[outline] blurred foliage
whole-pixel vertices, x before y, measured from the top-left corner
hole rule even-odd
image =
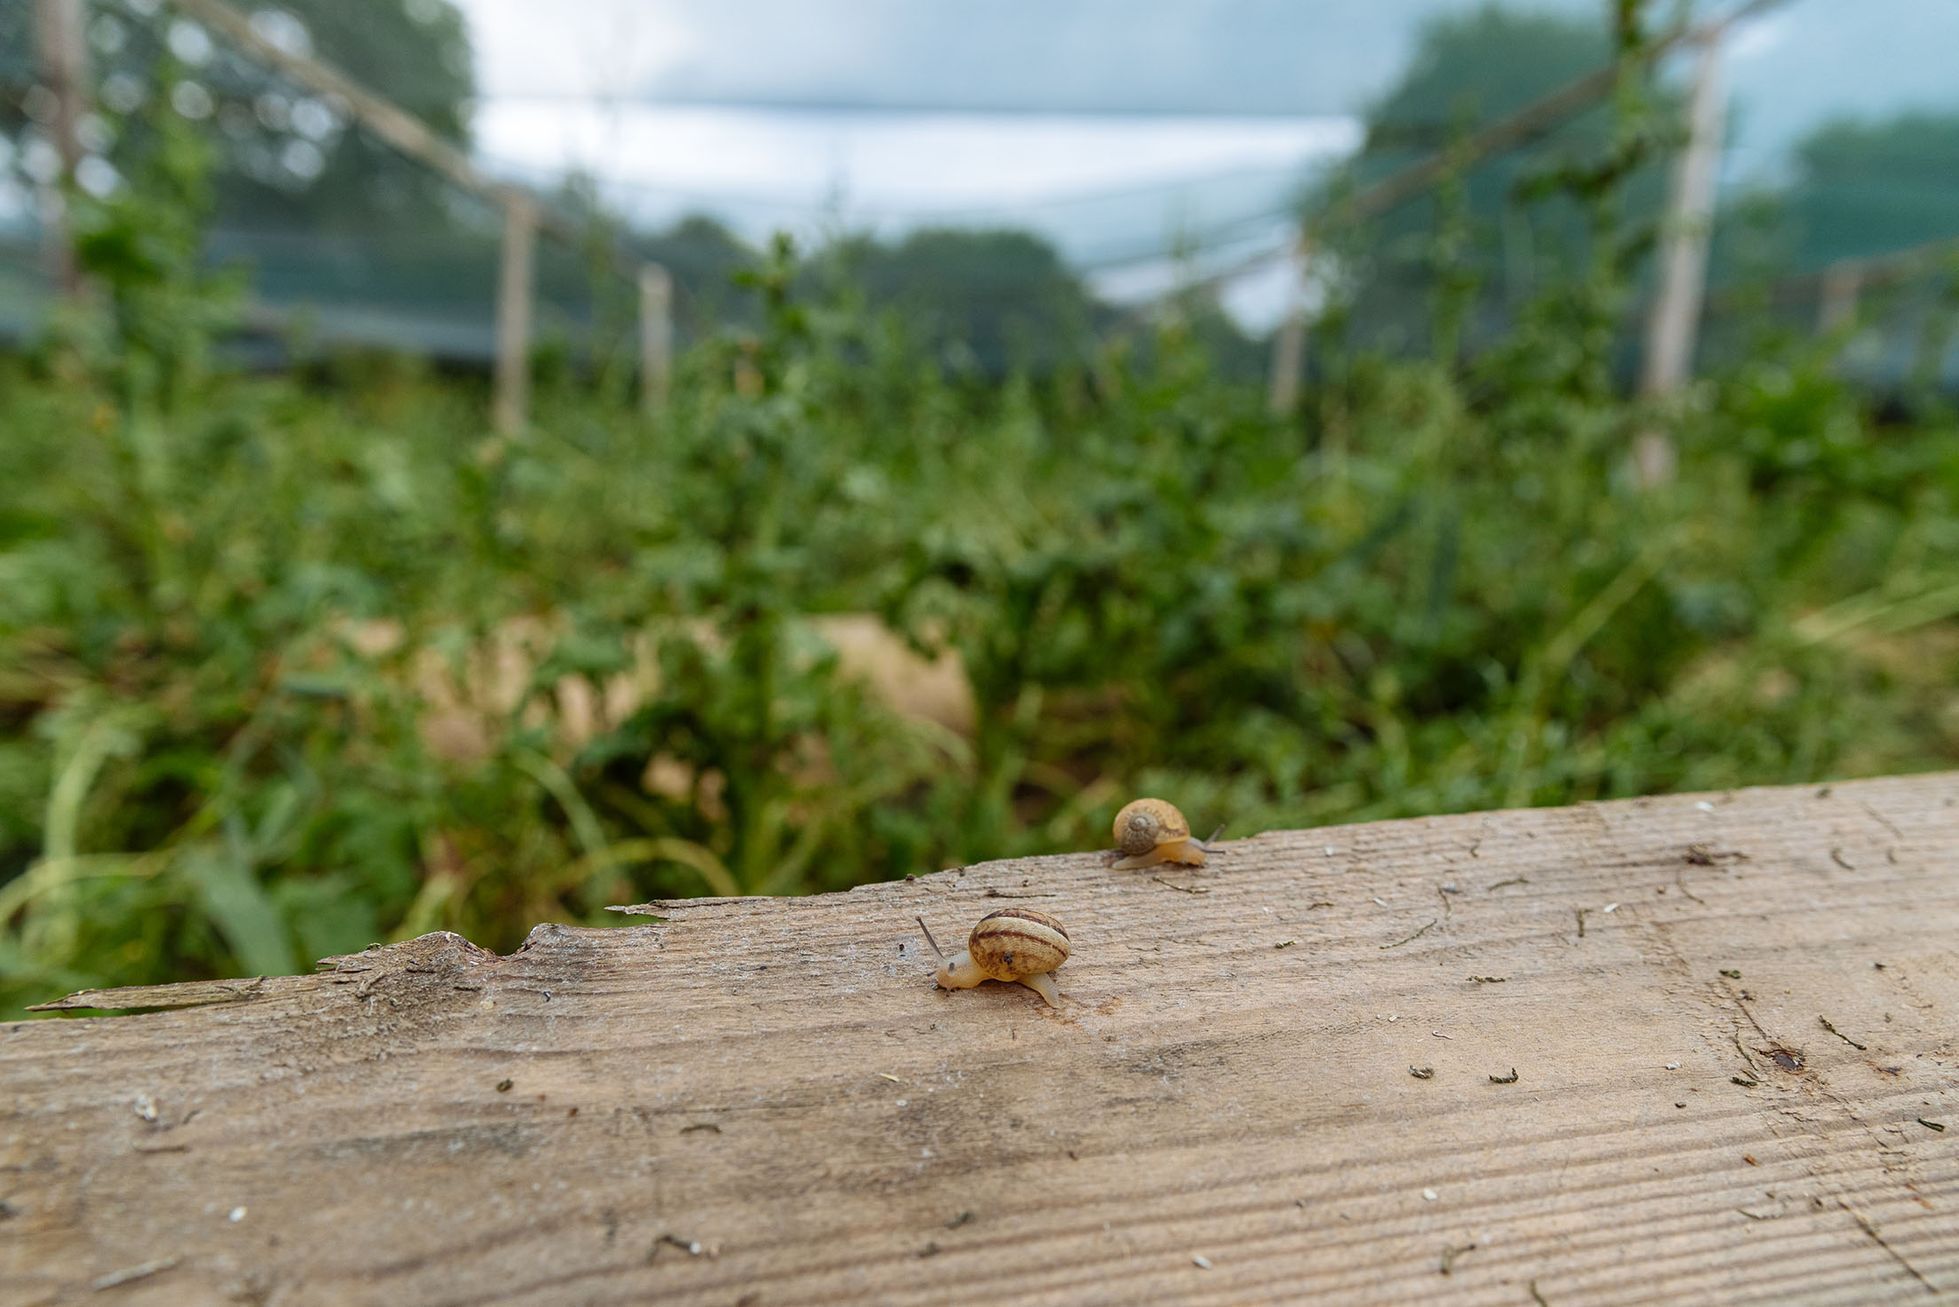
[[[1637,59],[1651,38],[1644,25],[1646,4],[1616,5],[1617,27],[1608,31],[1595,20],[1490,5],[1435,17],[1423,28],[1414,58],[1400,79],[1367,113],[1364,145],[1336,180],[1313,188],[1307,207],[1337,213],[1341,197],[1466,138],[1469,133],[1619,58],[1624,69],[1616,96],[1561,125],[1531,147],[1479,162],[1447,186],[1372,220],[1357,240],[1331,241],[1324,247],[1357,285],[1347,303],[1347,332],[1379,349],[1437,351],[1484,345],[1507,329],[1518,310],[1551,286],[1586,285],[1600,259],[1618,259],[1623,252],[1598,246],[1597,203],[1617,205],[1627,234],[1644,246],[1664,203],[1666,151],[1679,132],[1679,103]],[[1436,296],[1454,305],[1437,314]]]
[[[1049,243],[1026,231],[919,230],[890,245],[864,236],[839,243],[830,256],[836,277],[861,288],[870,307],[895,309],[907,323],[930,355],[952,371],[1000,376],[1018,367],[1045,373],[1065,360],[1079,357],[1090,330],[1093,306],[1086,289]]]
[[[1794,239],[1797,266],[1815,268],[1837,259],[1906,248],[1954,236],[1953,214],[1959,211],[1959,116],[1911,114],[1874,122],[1844,120],[1826,124],[1807,136],[1796,151],[1795,177],[1782,194],[1783,217]]]
[[[1643,496],[1623,484],[1624,404],[1531,375],[1478,377],[1475,400],[1444,366],[1355,357],[1314,393],[1304,422],[1267,417],[1256,389],[1219,381],[1190,338],[1171,328],[1142,366],[1112,347],[1089,366],[992,389],[960,383],[887,322],[794,297],[794,272],[781,253],[751,279],[768,308],[761,332],[714,341],[686,359],[672,407],[648,423],[571,385],[545,391],[535,431],[515,443],[484,438],[475,395],[373,363],[321,384],[195,378],[138,412],[114,378],[53,353],[0,388],[11,467],[0,491],[0,994],[8,1009],[72,986],[288,970],[320,955],[443,926],[507,948],[536,920],[600,921],[604,903],[700,892],[805,892],[982,858],[1099,845],[1113,806],[1138,791],[1173,794],[1199,823],[1258,828],[1950,765],[1959,752],[1953,685],[1959,553],[1959,445],[1948,422],[1880,429],[1814,357],[1767,355],[1709,383],[1680,421],[1680,484]],[[874,610],[921,648],[957,651],[977,701],[970,733],[900,716],[842,668],[811,615]],[[536,633],[509,696],[446,690],[482,684],[514,628]],[[642,662],[656,672],[624,701],[606,688]]]
[[[91,0],[86,36],[101,107],[138,132],[177,113],[202,125],[214,151],[214,196],[219,224],[250,231],[304,226],[319,232],[369,233],[378,224],[450,225],[449,189],[442,180],[354,127],[342,109],[285,81],[158,0]],[[471,48],[462,16],[451,0],[281,0],[280,5],[250,7],[256,31],[277,46],[358,71],[359,81],[410,111],[446,139],[468,142],[468,110],[475,91]],[[0,2],[0,48],[32,51],[33,0]],[[38,129],[12,96],[0,98],[0,134],[17,139]]]
[[[1512,206],[1561,205],[1583,256],[1531,292],[1507,333],[1461,361],[1462,294],[1427,295],[1429,358],[1385,359],[1352,324],[1362,281],[1341,286],[1314,330],[1317,377],[1295,415],[1271,416],[1261,388],[1219,374],[1201,310],[1097,337],[996,384],[974,371],[953,323],[920,331],[904,313],[833,270],[863,248],[800,264],[785,242],[745,266],[735,295],[754,315],[690,349],[662,412],[639,416],[606,366],[541,368],[533,427],[518,440],[487,436],[480,391],[387,357],[329,359],[304,374],[246,379],[213,370],[207,348],[228,301],[195,258],[211,160],[173,127],[123,140],[124,193],[77,211],[97,303],[29,358],[0,364],[0,817],[0,1012],[75,987],[295,970],[319,956],[444,927],[506,949],[540,919],[602,923],[604,905],[661,896],[821,890],[991,857],[1101,845],[1115,807],[1138,792],[1172,795],[1200,826],[1273,827],[1950,766],[1959,758],[1959,432],[1936,404],[1907,425],[1879,424],[1831,369],[1831,343],[1771,332],[1662,412],[1624,400],[1609,383],[1614,316],[1642,241],[1636,205],[1646,92],[1630,80],[1596,149],[1511,195]],[[847,662],[835,618],[869,614],[917,652],[957,659],[971,716],[909,714]],[[1678,481],[1638,493],[1624,470],[1633,433],[1658,425],[1679,443]],[[1445,191],[1433,240],[1459,240],[1476,207]],[[1015,246],[1031,287],[1060,290],[1035,249]],[[991,344],[1021,361],[1005,304]]]

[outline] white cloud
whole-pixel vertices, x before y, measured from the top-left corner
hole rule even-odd
[[[621,3],[617,0],[564,0],[544,7],[535,0],[456,0],[468,26],[474,50],[478,85],[492,96],[630,95],[702,54],[695,27],[669,6],[656,3]]]

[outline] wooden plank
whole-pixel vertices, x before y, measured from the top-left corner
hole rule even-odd
[[[818,898],[676,902],[625,930],[540,927],[508,958],[442,934],[325,963],[322,971],[180,1011],[0,1025],[0,1299],[10,1303],[816,1303],[1451,1302],[1928,1302],[1959,1287],[1959,773],[1260,834],[1176,875],[1113,873],[1093,854],[998,862]],[[1056,1011],[1019,986],[937,992],[913,914],[954,938],[987,910],[1019,903],[1061,916],[1076,942]],[[151,989],[89,1002],[157,1004]]]

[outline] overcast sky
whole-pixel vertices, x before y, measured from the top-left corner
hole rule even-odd
[[[1183,235],[1226,247],[1276,239],[1284,205],[1303,174],[1357,140],[1356,117],[1405,67],[1426,18],[1474,8],[1477,0],[599,0],[457,0],[470,21],[483,97],[476,120],[479,149],[493,163],[538,181],[576,165],[610,183],[612,197],[646,221],[706,208],[748,232],[841,224],[895,230],[925,222],[1024,223],[1046,232],[1083,264],[1110,264]],[[1792,0],[1739,32],[1728,48],[1734,142],[1725,165],[1730,182],[1774,175],[1801,134],[1829,116],[1959,108],[1959,0]],[[1603,16],[1604,0],[1526,0],[1519,6]]]
[[[1439,13],[1473,10],[1481,0],[884,0],[575,0],[546,5],[530,0],[457,0],[471,22],[484,87],[496,96],[647,95],[669,100],[853,103],[954,108],[1315,114],[1351,114],[1386,87],[1406,63],[1423,21]],[[1771,137],[1787,134],[1788,123],[1833,111],[1886,111],[1901,103],[1953,103],[1952,51],[1959,48],[1959,4],[1952,0],[1789,0],[1750,24],[1738,43],[1749,55],[1772,55],[1738,86]],[[1606,0],[1513,0],[1515,7],[1604,16]],[[1696,0],[1705,14],[1732,8],[1740,0]]]

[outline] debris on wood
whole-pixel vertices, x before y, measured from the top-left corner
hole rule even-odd
[[[1197,895],[1207,894],[1211,891],[1205,887],[1191,887],[1179,885],[1157,876],[1151,876],[1150,879],[1156,883],[1183,893]]]
[[[1434,1077],[1434,1069],[1430,1066],[1419,1066],[1410,1065],[1409,1072],[1412,1077],[1421,1080],[1428,1080]]]
[[[1517,1083],[1520,1077],[1517,1069],[1513,1066],[1507,1076],[1489,1075],[1488,1080],[1494,1084],[1504,1085]]]
[[[171,1269],[182,1261],[182,1256],[170,1256],[145,1262],[100,1276],[90,1282],[90,1289],[94,1292],[102,1292],[138,1281]]]
[[[1409,943],[1425,934],[1439,923],[1439,919],[1431,919],[1425,925],[1406,937],[1389,944],[1378,946],[1383,950],[1393,949]]]
[[[1859,1051],[1868,1051],[1868,1046],[1853,1039],[1839,1031],[1826,1017],[1819,1016],[1818,1020],[1823,1029],[1835,1036]]]
[[[1473,1243],[1462,1245],[1444,1247],[1440,1260],[1439,1273],[1446,1276],[1451,1274],[1455,1260],[1461,1256],[1475,1250],[1478,1245]]]

